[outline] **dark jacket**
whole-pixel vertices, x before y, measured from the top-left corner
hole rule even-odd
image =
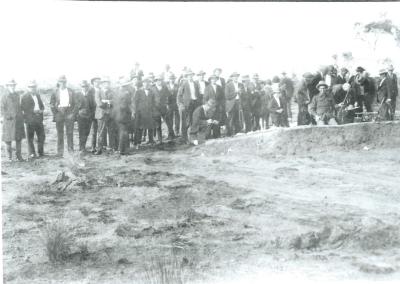
[[[114,97],[113,104],[113,115],[117,123],[121,123],[126,124],[130,123],[132,115],[132,94],[131,90],[133,90],[127,86],[122,86],[116,93]]]
[[[170,95],[168,101],[168,105],[170,109],[176,109],[177,107],[177,103],[178,85],[176,84],[174,84],[172,88],[168,82],[166,85],[170,93]]]
[[[210,83],[205,89],[205,93],[203,99],[203,103],[205,103],[209,100],[211,99],[215,100],[216,104],[216,109],[213,118],[214,119],[220,122],[221,125],[224,121],[225,117],[225,98],[223,90],[221,86],[217,85],[216,86],[216,90],[215,92],[213,87]]]
[[[36,123],[42,123],[43,121],[43,113],[44,112],[35,114],[34,111],[35,104],[32,95],[36,95],[39,106],[39,108],[42,112],[44,109],[44,105],[42,101],[39,93],[33,94],[30,91],[22,96],[21,103],[21,109],[23,113],[24,117],[25,123],[29,124]]]
[[[320,116],[327,115],[328,117],[332,117],[334,116],[335,108],[335,102],[333,97],[334,96],[329,93],[327,93],[323,95],[319,94],[313,97],[313,98],[310,105],[310,111],[312,115],[316,116]]]
[[[286,124],[286,102],[283,96],[280,96],[279,99],[280,107],[274,96],[272,94],[268,107],[270,112],[271,118],[272,123],[276,126],[285,126]],[[279,110],[283,110],[281,113],[277,112]]]
[[[179,107],[185,107],[185,108],[189,107],[189,105],[192,99],[189,82],[188,81],[184,81],[179,89],[177,99],[177,103]],[[197,101],[200,97],[198,86],[194,81],[193,81],[195,93],[194,95],[196,98]]]
[[[155,127],[155,122],[154,118],[157,111],[156,108],[156,104],[154,92],[150,88],[148,91],[148,96],[143,88],[139,88],[136,92],[132,105],[132,113],[135,117],[135,128],[146,129],[151,129]]]
[[[153,92],[155,96],[156,111],[155,116],[166,115],[166,114],[168,110],[168,102],[170,98],[171,94],[168,88],[164,85],[163,84],[160,90],[155,85],[152,89]]]
[[[238,83],[238,92],[236,92],[235,87],[233,81],[230,81],[230,82],[226,84],[225,91],[225,96],[226,102],[225,111],[229,113],[232,109],[234,106],[236,99],[236,98],[239,94],[239,98],[241,97],[243,92],[244,92],[243,87],[244,86],[240,83]]]
[[[394,73],[391,77],[388,73],[386,77],[387,79],[388,89],[389,95],[392,100],[396,100],[395,99],[398,95],[398,86],[397,77]]]
[[[76,97],[72,89],[68,88],[67,88],[69,95],[69,107],[63,109],[61,113],[58,107],[60,100],[59,88],[57,88],[57,89],[52,95],[50,101],[51,110],[53,114],[53,120],[54,122],[59,121],[64,119],[64,113],[70,119],[75,119],[77,113],[76,102]]]
[[[77,103],[78,117],[83,118],[89,119],[93,119],[95,114],[96,104],[94,98],[94,89],[92,88],[87,91],[86,95],[82,92],[77,93]]]
[[[190,129],[190,133],[192,134],[196,134],[206,128],[208,124],[207,123],[208,118],[206,116],[203,106],[198,106],[193,113],[193,119],[192,124]]]

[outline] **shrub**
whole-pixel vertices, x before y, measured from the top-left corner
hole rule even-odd
[[[45,228],[43,234],[44,241],[46,249],[46,252],[50,262],[54,264],[65,261],[69,256],[71,251],[72,237],[68,227],[64,222],[57,221],[55,222],[50,222]]]

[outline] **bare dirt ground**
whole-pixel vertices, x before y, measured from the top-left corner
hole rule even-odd
[[[176,262],[186,283],[228,283],[241,280],[241,283],[255,283],[257,277],[276,275],[277,280],[289,276],[310,281],[331,280],[383,280],[396,282],[400,281],[400,123],[375,124],[371,123],[336,127],[308,127],[282,130],[276,129],[210,142],[196,148],[170,143],[156,149],[145,149],[123,157],[113,155],[55,158],[55,139],[54,126],[47,120],[46,158],[20,163],[2,162],[4,282],[10,283],[151,283],[146,273],[158,261],[171,266]],[[66,228],[71,242],[71,250],[64,263],[54,264],[49,261],[44,242],[44,232],[47,224],[57,222]]]

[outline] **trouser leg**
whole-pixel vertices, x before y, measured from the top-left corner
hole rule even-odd
[[[79,149],[80,151],[84,151],[86,148],[87,139],[90,132],[91,121],[87,118],[78,118],[78,124],[79,142]]]
[[[104,144],[104,133],[106,133],[106,120],[104,117],[103,119],[99,119],[97,120],[98,128],[98,135],[97,139],[98,141],[97,150],[101,152]]]
[[[34,140],[35,126],[33,123],[30,123],[25,125],[26,127],[26,133],[28,145],[28,155],[36,155],[34,144]]]
[[[119,150],[121,154],[126,154],[129,148],[129,140],[128,129],[128,125],[124,123],[118,123],[119,141]]]
[[[392,99],[390,103],[391,113],[391,120],[394,120],[395,118],[396,102],[396,97],[392,98]]]
[[[98,128],[98,123],[97,119],[93,119],[92,122],[91,126],[92,130],[92,150],[95,150],[97,146],[97,142]]]
[[[117,150],[119,146],[119,130],[121,129],[119,123],[115,123],[117,122],[113,119],[110,120],[108,135],[109,141],[109,147],[114,150]]]
[[[5,142],[7,151],[8,157],[11,161],[12,158],[12,147],[11,143],[13,142],[9,141],[11,142]]]
[[[16,140],[16,156],[18,160],[22,160],[21,149],[22,141],[20,140]]]
[[[250,131],[251,131],[251,115],[249,111],[248,110],[244,110],[246,111],[243,111],[244,120],[245,124],[245,131],[246,133]]]
[[[181,135],[183,140],[186,141],[188,140],[187,133],[188,125],[187,125],[189,121],[186,109],[180,109],[179,111],[180,115]]]
[[[287,111],[288,118],[292,119],[292,116],[291,103],[292,98],[291,97],[287,99],[287,105],[286,103]]]
[[[134,145],[136,146],[141,144],[143,135],[143,129],[137,128],[135,130],[134,141]]]
[[[174,109],[173,111],[173,115],[175,122],[175,134],[179,135],[180,123],[180,115],[178,109]]]
[[[156,131],[158,139],[161,144],[162,140],[162,118],[160,115],[157,119],[156,117],[156,122],[157,126]],[[155,135],[154,136],[155,138]]]
[[[239,104],[240,103],[236,102],[233,111],[233,121],[235,134],[236,134],[242,130],[242,128],[239,119]]]
[[[36,133],[38,140],[38,152],[39,156],[43,156],[44,154],[44,149],[45,135],[44,126],[43,122],[39,122],[37,125],[36,129]]]
[[[64,151],[64,120],[63,120],[56,122],[57,138],[57,154],[61,156],[63,155]]]
[[[154,129],[147,129],[149,140],[150,143],[153,143],[154,141]]]
[[[67,118],[65,122],[66,131],[67,139],[67,144],[68,150],[69,152],[73,152],[74,148],[73,141],[73,137],[74,123],[74,119]]]
[[[165,122],[167,126],[168,130],[168,135],[169,137],[173,137],[175,136],[173,128],[173,120],[172,111],[168,111],[167,113],[163,115],[163,119]]]

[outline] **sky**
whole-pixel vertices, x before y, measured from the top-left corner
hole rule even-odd
[[[243,74],[259,73],[263,77],[270,77],[283,71],[299,73],[316,70],[319,65],[330,64],[334,53],[352,51],[357,64],[376,69],[371,60],[372,50],[366,43],[354,38],[354,23],[378,20],[383,12],[396,22],[400,13],[400,3],[393,2],[385,3],[248,3],[128,2],[32,1],[0,1],[0,29],[2,38],[0,46],[0,84],[14,77],[21,84],[35,78],[39,82],[55,82],[60,75],[65,74],[71,83],[97,76],[108,76],[114,79],[129,73],[137,61],[145,72],[161,73],[166,63],[171,64],[173,72],[179,74],[185,65],[195,71],[203,70],[210,74],[215,67],[221,67],[226,78],[233,70]],[[388,39],[382,39],[383,45],[373,57],[392,56],[400,65],[400,48]]]

